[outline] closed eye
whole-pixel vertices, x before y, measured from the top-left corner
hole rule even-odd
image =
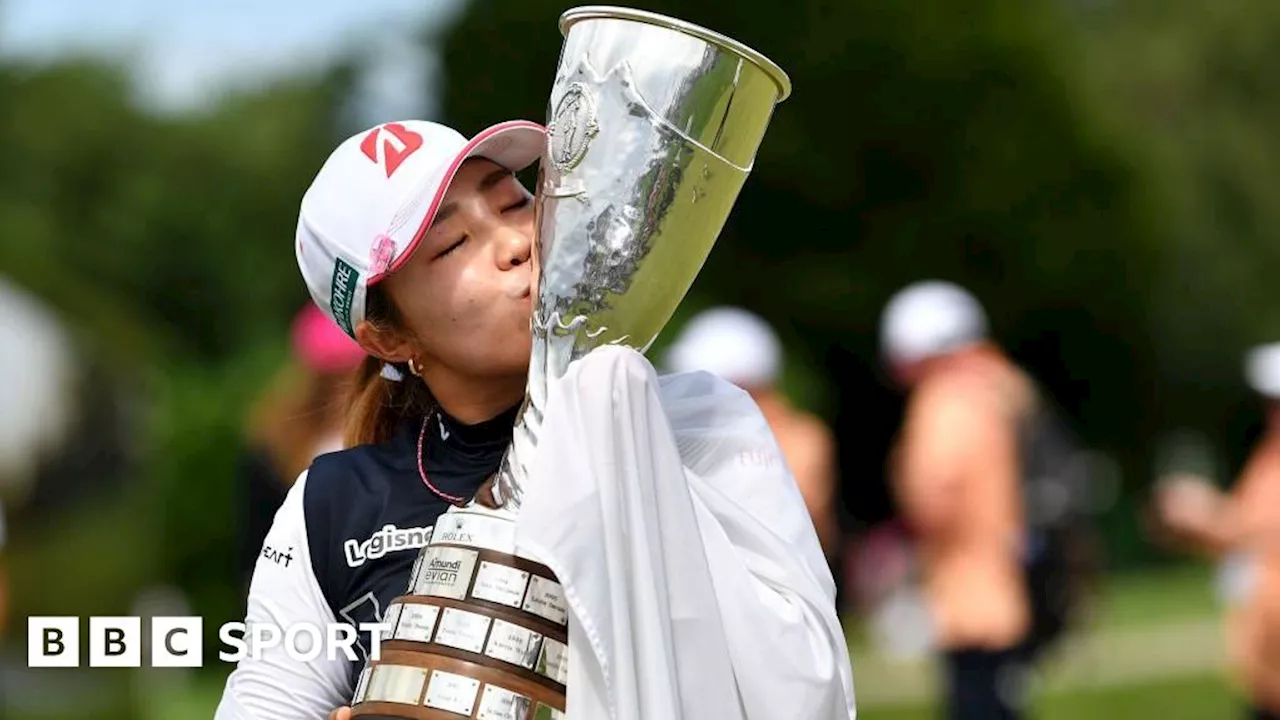
[[[469,237],[467,235],[463,235],[460,239],[450,245],[435,256],[435,259],[439,259],[452,253],[463,245]]]
[[[522,209],[528,206],[530,202],[530,197],[526,195],[522,195],[522,197],[517,201],[503,208],[502,212],[504,213],[511,212]]]

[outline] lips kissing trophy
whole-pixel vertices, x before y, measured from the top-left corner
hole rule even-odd
[[[547,567],[516,552],[515,523],[528,483],[551,383],[564,375],[570,363],[603,344],[622,344],[645,352],[674,313],[708,256],[750,170],[774,108],[790,93],[790,81],[779,67],[755,51],[709,30],[664,16],[622,8],[584,7],[566,11],[559,21],[564,43],[548,107],[548,143],[538,172],[536,254],[540,273],[532,320],[532,354],[526,395],[509,449],[484,498],[442,514],[415,565],[409,590],[388,607],[380,657],[363,668],[353,699],[354,717],[405,720],[476,718],[483,720],[559,720],[565,711],[568,608],[561,586]]]

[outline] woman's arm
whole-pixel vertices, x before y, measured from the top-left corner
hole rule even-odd
[[[292,657],[278,644],[255,655],[253,647],[228,678],[215,720],[316,720],[329,717],[334,709],[347,704],[351,695],[349,661],[342,652],[321,652],[314,661],[302,661]],[[307,484],[305,471],[292,488],[276,516],[257,560],[248,597],[246,617],[246,641],[256,626],[273,626],[282,634],[294,623],[309,623],[323,629],[337,622],[316,578],[311,560],[303,502]]]

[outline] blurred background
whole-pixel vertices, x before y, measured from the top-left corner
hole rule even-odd
[[[1039,380],[1088,450],[1096,528],[1105,562],[1097,604],[1038,685],[1036,712],[1047,718],[1236,718],[1241,695],[1226,672],[1215,564],[1188,560],[1153,543],[1144,521],[1155,479],[1173,470],[1196,471],[1228,489],[1263,428],[1263,404],[1243,381],[1242,353],[1280,333],[1280,5],[1266,0],[877,0],[711,1],[647,0],[636,5],[708,26],[763,51],[790,73],[796,92],[777,111],[751,176],[718,245],[659,347],[696,311],[719,303],[746,306],[773,324],[786,350],[781,387],[793,402],[829,424],[838,450],[839,545],[834,557],[863,719],[933,718],[937,689],[927,654],[878,630],[872,591],[905,548],[885,534],[895,517],[885,469],[905,398],[886,376],[876,339],[880,313],[893,291],[920,278],[942,277],[965,285],[986,307],[994,339]],[[4,505],[9,623],[0,638],[0,705],[6,718],[210,718],[229,667],[216,662],[216,627],[242,616],[243,586],[236,559],[244,513],[237,483],[263,398],[299,375],[289,328],[306,298],[291,248],[299,198],[322,161],[341,138],[375,123],[411,116],[447,121],[468,135],[502,118],[542,120],[561,42],[556,22],[564,0],[217,0],[0,0],[0,502]],[[152,612],[203,615],[209,661],[204,671],[27,670],[27,615],[132,615]]]

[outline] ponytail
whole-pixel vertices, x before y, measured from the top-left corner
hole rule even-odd
[[[382,373],[384,360],[368,355],[355,373],[348,403],[348,415],[344,436],[344,446],[349,447],[365,444],[375,444],[387,441],[401,424],[408,420],[421,417],[433,409],[436,403],[428,387],[420,378],[409,373],[402,363],[395,365],[403,379],[397,381],[388,379]],[[382,327],[403,329],[403,324],[392,302],[379,285],[368,289],[366,300],[366,320]]]

